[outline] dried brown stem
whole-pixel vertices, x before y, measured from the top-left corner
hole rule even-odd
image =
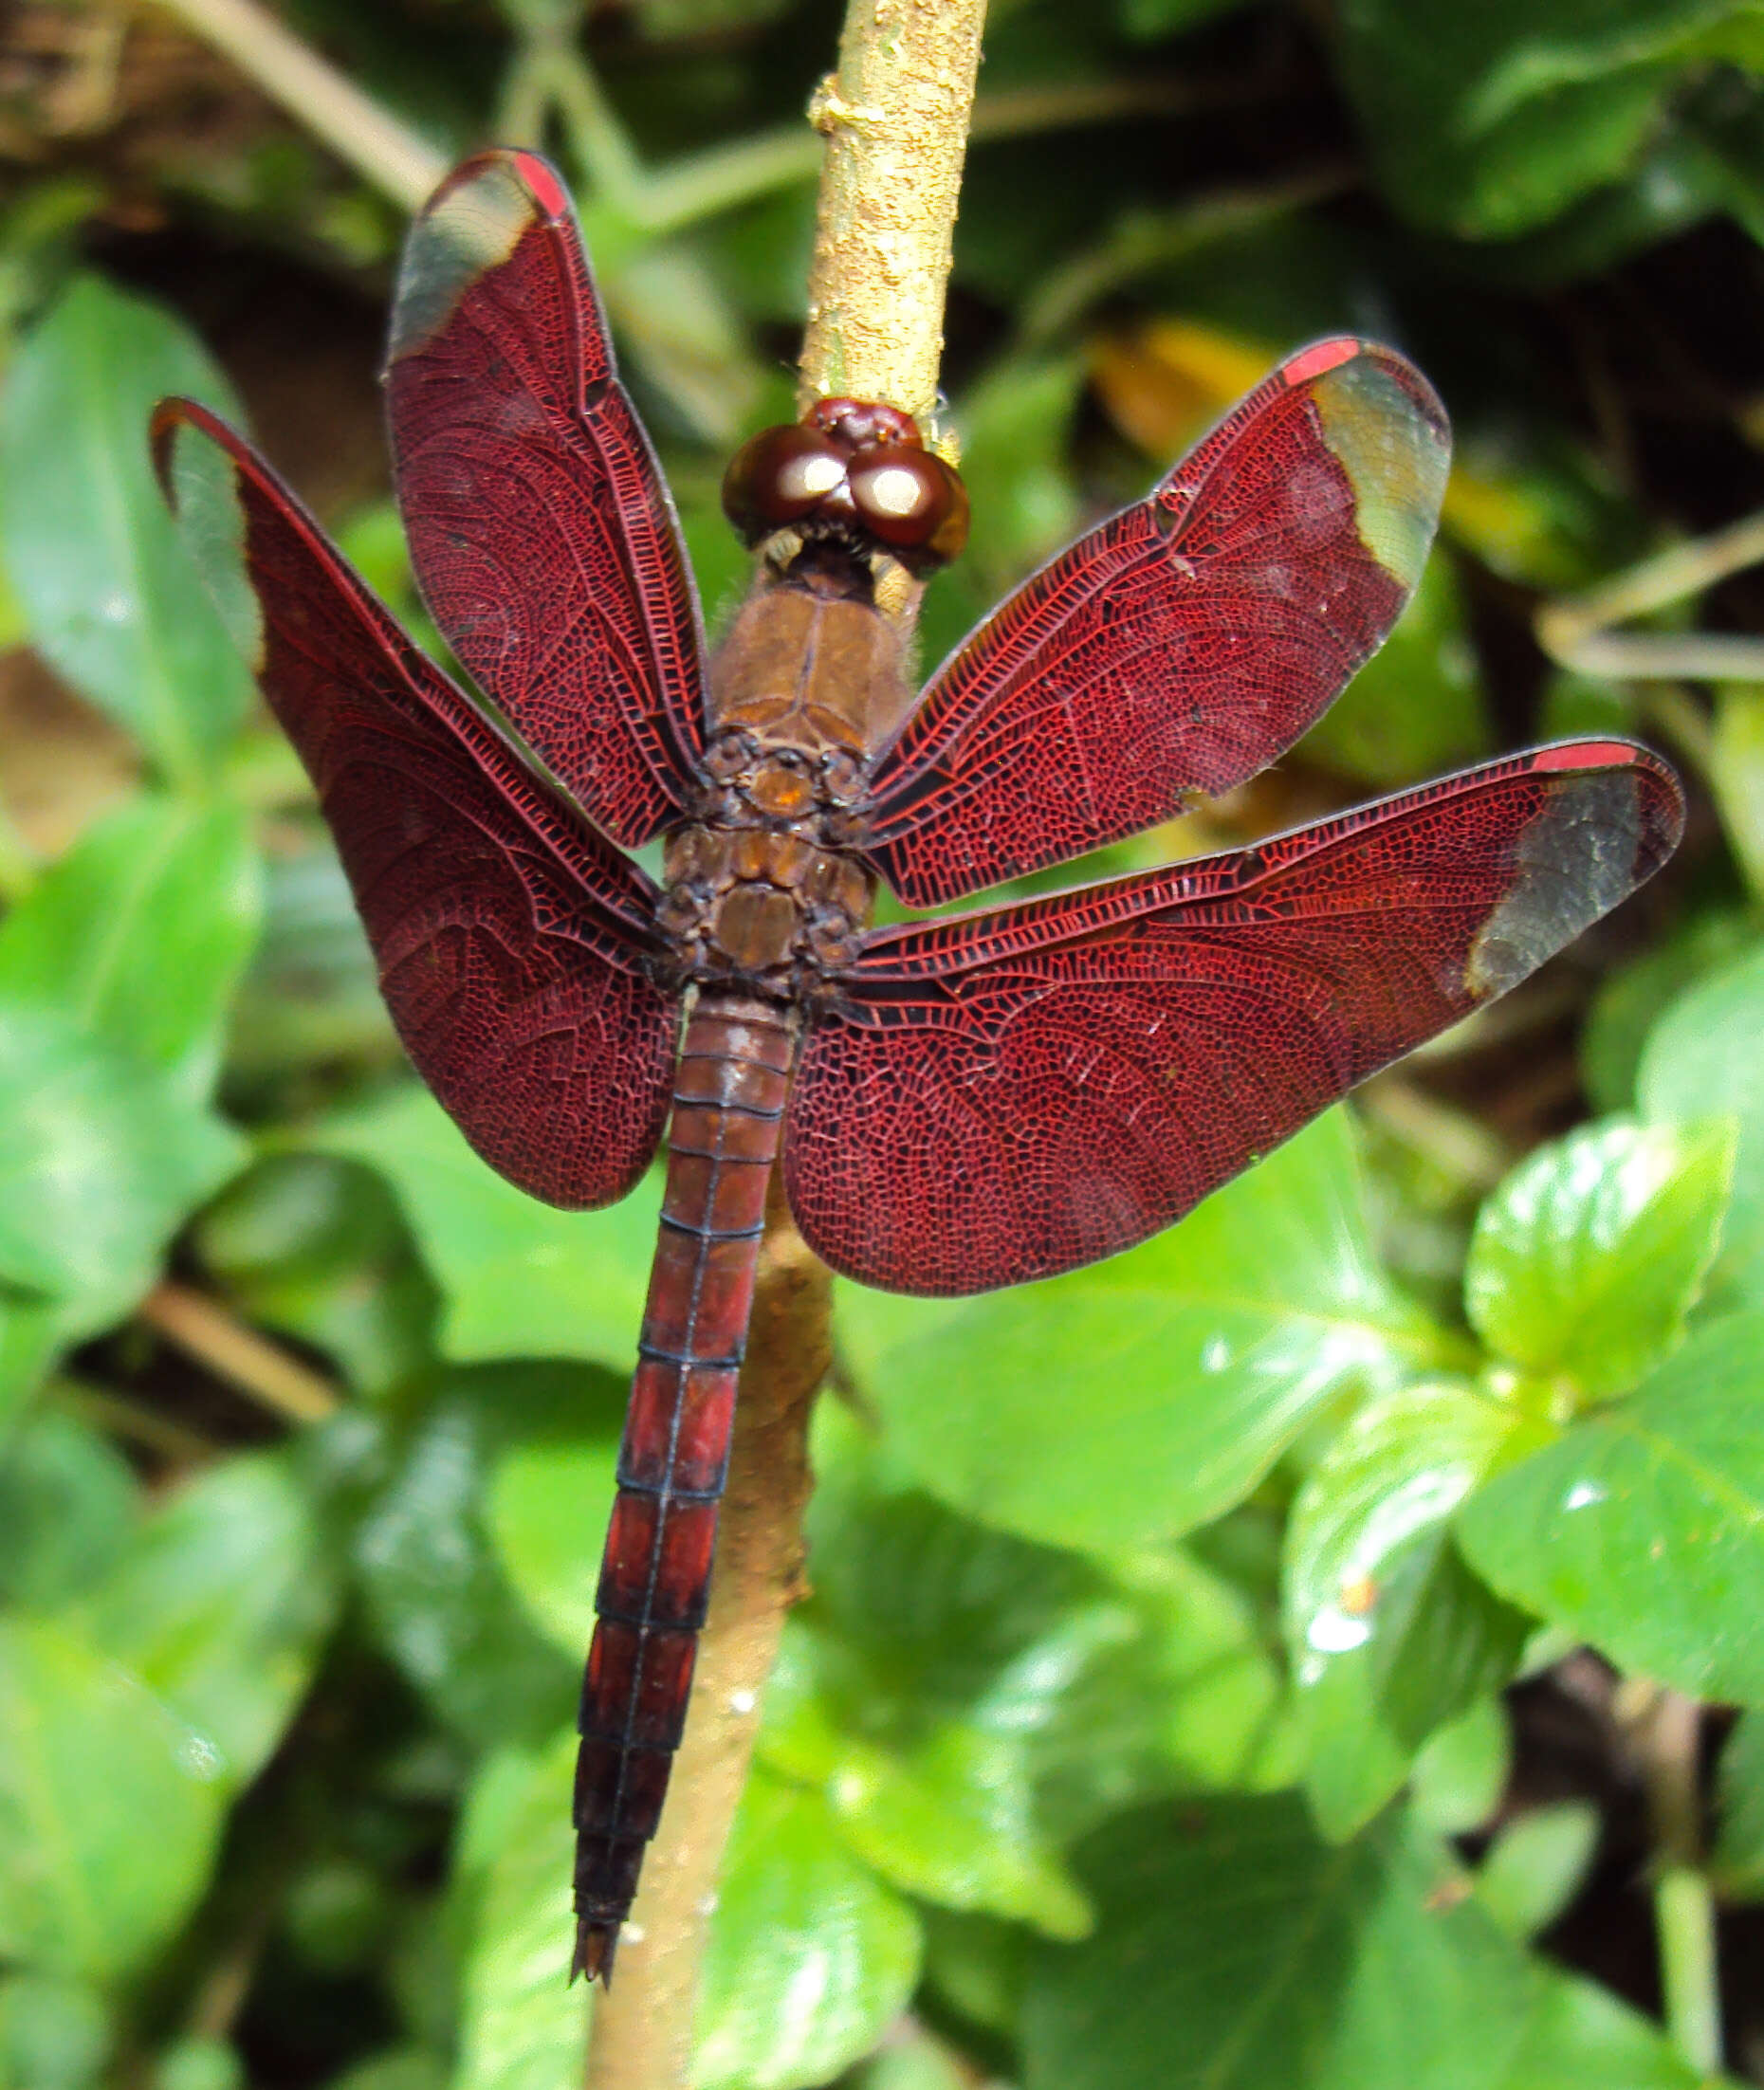
[[[162,1282],[141,1304],[138,1315],[155,1331],[265,1407],[294,1423],[310,1423],[324,1420],[339,1406],[339,1392],[328,1380],[245,1324],[220,1303],[188,1287]]]

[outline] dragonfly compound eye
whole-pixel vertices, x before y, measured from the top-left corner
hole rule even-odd
[[[822,508],[825,503],[843,488],[850,454],[829,435],[798,423],[763,430],[738,451],[726,472],[722,493],[725,514],[746,541],[753,543],[775,530],[788,527]]]
[[[942,562],[956,556],[966,538],[968,504],[959,475],[940,459],[924,449],[884,445],[861,453],[848,474],[852,499],[862,522],[875,539],[909,560]]]

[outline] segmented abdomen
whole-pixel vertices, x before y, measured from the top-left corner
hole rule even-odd
[[[634,1899],[645,1844],[655,1831],[689,1696],[697,1636],[706,1613],[719,1503],[726,1471],[740,1364],[744,1353],[771,1166],[777,1152],[795,1036],[783,1009],[744,996],[704,994],[688,1025],[677,1072],[663,1212],[617,1475],[619,1487],[606,1547],[579,1722],[581,1737],[575,1789],[577,1942],[573,1972],[610,1974],[620,1926]]]

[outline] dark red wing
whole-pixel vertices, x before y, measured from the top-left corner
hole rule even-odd
[[[652,945],[652,884],[540,779],[450,681],[412,646],[287,489],[240,438],[198,405],[173,399],[156,413],[153,437],[162,483],[229,625],[315,783],[376,955],[392,1017],[416,1068],[472,1145],[495,1169],[537,1198],[574,1208],[622,1197],[654,1152],[668,1106],[678,1014],[644,969]]]
[[[1424,378],[1390,349],[1337,338],[1291,357],[1142,502],[1105,522],[1036,575],[971,634],[935,675],[897,739],[875,762],[866,853],[905,903],[928,907],[1083,852],[1173,816],[1192,792],[1219,793],[1259,770],[1313,724],[1386,636],[1420,578],[1450,458],[1446,415]]]
[[[493,151],[468,161],[450,175],[416,219],[405,245],[385,375],[396,487],[417,577],[432,612],[461,661],[608,834],[629,848],[646,841],[678,811],[703,738],[702,636],[698,606],[671,505],[648,441],[620,385],[566,193],[551,167],[533,154]]]
[[[992,912],[872,933],[836,1005],[810,1032],[790,1099],[784,1163],[789,1199],[807,1241],[834,1268],[887,1290],[952,1295],[1049,1275],[1128,1247],[1165,1226],[1375,1071],[1522,979],[1650,875],[1675,847],[1683,815],[1677,780],[1658,759],[1626,742],[1578,742],[1501,761],[1259,846]]]

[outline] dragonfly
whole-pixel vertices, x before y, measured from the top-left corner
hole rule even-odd
[[[1140,833],[1263,770],[1313,724],[1386,636],[1421,578],[1448,470],[1448,421],[1427,380],[1391,348],[1338,336],[1291,355],[1142,500],[1090,530],[990,614],[915,694],[902,634],[877,595],[954,557],[968,526],[961,478],[895,406],[831,397],[742,448],[724,481],[725,510],[757,554],[753,583],[710,653],[671,498],[616,364],[565,186],[541,156],[495,149],[458,166],[413,223],[395,295],[385,381],[395,488],[423,598],[480,697],[443,672],[401,630],[267,463],[200,404],[164,401],[152,430],[161,483],[219,606],[317,787],[409,1058],[472,1146],[503,1177],[554,1206],[598,1208],[627,1194],[666,1142],[665,1189],[580,1703],[573,1972],[608,1980],[686,1719],[773,1165],[803,1238],[836,1273],[903,1293],[956,1295],[1048,1277],[1128,1248],[1172,1222],[1368,1076],[1521,981],[1652,875],[1678,843],[1684,803],[1670,767],[1626,739],[1575,740],[1509,756],[1249,847],[964,913],[928,911]],[[879,885],[921,918],[871,926]],[[659,884],[628,853],[661,838]]]

